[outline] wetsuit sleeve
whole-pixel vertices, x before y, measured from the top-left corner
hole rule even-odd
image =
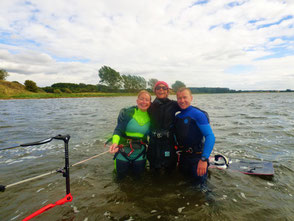
[[[120,111],[117,121],[117,124],[115,129],[113,133],[112,142],[113,143],[114,143],[118,144],[120,140],[121,135],[122,136],[124,136],[125,132],[126,124],[126,119],[127,117],[126,110],[125,108]]]
[[[210,125],[208,124],[201,124],[197,123],[198,126],[202,133],[205,138],[204,148],[202,154],[205,158],[209,158],[210,155],[214,146],[215,141],[215,137]]]
[[[112,143],[115,144],[113,143],[118,144],[119,144],[120,138],[120,136],[115,134],[114,134],[112,138]]]
[[[205,158],[209,158],[210,155],[214,146],[215,141],[215,137],[208,120],[207,116],[202,112],[194,115],[196,115],[196,123],[204,137],[205,137],[205,141],[203,150],[202,154]]]

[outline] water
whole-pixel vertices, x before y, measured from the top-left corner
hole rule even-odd
[[[117,184],[114,179],[112,155],[106,154],[71,169],[71,192],[74,198],[72,202],[54,208],[35,218],[35,220],[225,220],[294,220],[294,94],[290,93],[251,93],[246,94],[223,94],[195,95],[193,103],[208,112],[211,119],[211,124],[216,137],[216,142],[213,154],[221,153],[233,159],[263,160],[273,162],[276,176],[266,179],[225,170],[210,169],[208,182],[212,192],[208,195],[197,190],[176,173],[170,176],[152,177],[149,173],[140,181],[129,179]],[[116,123],[116,119],[120,108],[135,105],[135,97],[119,97],[115,98],[90,98],[23,100],[0,100],[0,148],[40,140],[60,134],[70,134],[70,165],[105,151],[104,142],[111,135]],[[5,185],[64,167],[63,141],[53,141],[41,146],[29,147],[0,152],[0,184]],[[60,173],[9,188],[0,195],[0,220],[21,220],[36,210],[65,196],[65,180]]]

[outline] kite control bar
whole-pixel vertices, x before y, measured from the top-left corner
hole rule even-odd
[[[4,192],[6,188],[13,186],[39,178],[56,172],[61,172],[66,179],[66,196],[63,198],[57,201],[53,204],[49,204],[40,209],[24,219],[23,220],[25,221],[30,219],[54,207],[58,205],[61,205],[68,202],[71,202],[73,198],[70,192],[70,185],[69,164],[69,154],[68,145],[70,137],[70,135],[57,135],[57,136],[49,138],[43,140],[30,143],[23,144],[16,146],[5,148],[0,149],[0,151],[5,150],[14,149],[14,148],[31,146],[40,145],[51,142],[51,141],[55,139],[58,140],[63,140],[64,142],[65,154],[65,164],[64,169],[60,169],[34,177],[25,180],[12,184],[6,186],[2,185],[0,185],[0,191]]]

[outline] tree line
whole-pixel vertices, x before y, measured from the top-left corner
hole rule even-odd
[[[192,93],[229,93],[233,91],[228,88],[224,88],[216,87],[217,88],[211,87],[198,87],[200,88],[195,87],[191,87],[190,89]]]
[[[80,83],[79,84],[71,83],[56,83],[50,86],[46,87],[38,87],[34,81],[30,80],[26,80],[24,83],[26,90],[33,92],[61,93],[65,93],[102,92],[110,92],[129,93],[138,92],[139,90],[146,89],[151,92],[153,90],[154,86],[158,80],[154,78],[150,79],[147,82],[143,77],[129,74],[121,74],[117,71],[110,67],[106,66],[102,66],[98,71],[98,75],[100,79],[99,83],[96,85]],[[190,87],[192,93],[230,93],[253,92],[277,92],[276,90],[248,90],[244,91],[240,90],[232,90],[228,88],[212,87]],[[175,93],[180,87],[185,87],[185,84],[182,82],[177,80],[171,87]],[[0,69],[0,80],[5,80],[9,75],[7,71],[3,69]],[[290,89],[278,92],[292,92],[294,91]]]
[[[151,92],[154,86],[158,80],[154,78],[150,79],[147,81],[143,77],[131,74],[121,74],[117,71],[110,67],[106,66],[102,66],[98,71],[98,75],[100,79],[99,83],[96,85],[80,83],[79,84],[71,83],[56,83],[50,86],[44,87],[38,87],[34,81],[30,80],[26,80],[24,83],[26,90],[33,92],[37,92],[58,93],[69,93],[98,92],[111,92],[128,93],[132,93],[137,92],[143,89],[149,90]],[[175,91],[179,88],[185,86],[184,82],[177,81],[172,85],[172,89]],[[6,70],[0,68],[0,80],[5,80],[9,75]]]
[[[98,71],[98,75],[100,79],[99,83],[96,85],[87,84],[79,83],[81,84],[69,83],[56,83],[48,87],[44,87],[41,89],[49,93],[59,93],[63,92],[68,93],[94,92],[111,92],[128,93],[132,93],[137,92],[143,89],[147,90],[152,91],[154,86],[158,80],[154,78],[150,79],[147,81],[143,77],[135,75],[127,74],[121,74],[117,71],[110,67],[106,66],[102,66]],[[186,86],[182,81],[177,81],[172,85],[172,89],[176,91],[180,87]]]

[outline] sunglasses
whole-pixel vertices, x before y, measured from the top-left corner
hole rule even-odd
[[[164,86],[158,86],[154,89],[158,90],[162,89],[163,90],[168,90],[168,88]]]

